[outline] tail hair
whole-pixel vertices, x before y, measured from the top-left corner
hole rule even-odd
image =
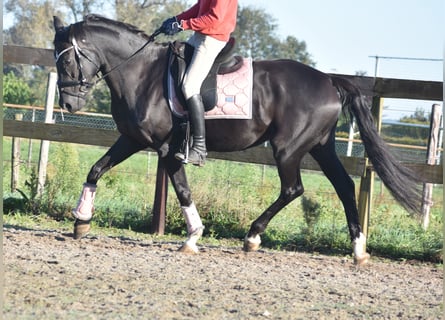
[[[414,172],[400,163],[390,151],[388,146],[380,136],[375,126],[370,108],[360,91],[359,88],[346,79],[336,76],[331,76],[332,83],[338,90],[343,107],[346,108],[350,115],[355,117],[366,152],[373,166],[373,168],[395,199],[406,209],[412,213],[420,213],[422,199],[422,195],[419,183],[421,180]]]

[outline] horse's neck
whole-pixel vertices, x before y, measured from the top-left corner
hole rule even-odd
[[[125,122],[134,119],[134,113],[141,114],[147,113],[150,106],[157,106],[157,108],[164,108],[165,112],[169,112],[167,103],[164,96],[164,87],[163,85],[165,70],[167,66],[167,45],[154,44],[150,44],[128,61],[122,64],[117,68],[109,73],[105,79],[110,90],[112,101],[111,111],[115,117],[116,122],[121,121]],[[124,53],[123,58],[116,60],[115,55],[109,59],[116,63],[121,63],[141,47],[134,47],[132,53]],[[113,56],[113,52],[111,50],[103,54]]]
[[[150,52],[157,51],[160,45],[152,43],[147,44],[148,40],[142,39],[136,39],[139,41],[132,41],[130,39],[127,41],[118,43],[115,41],[104,41],[104,44],[100,46],[98,50],[101,51],[102,55],[103,63],[105,67],[102,71],[104,73],[114,72],[115,70],[120,71],[125,71],[126,67],[128,67],[129,63],[134,63],[134,61],[142,59],[147,56],[150,56],[152,61],[146,61],[146,63],[156,62],[155,61],[156,56]]]
[[[133,92],[135,88],[139,86],[142,81],[147,80],[150,82],[162,83],[164,68],[166,67],[167,51],[166,46],[158,44],[148,44],[141,52],[137,52],[145,43],[142,42],[128,49],[121,49],[118,53],[115,47],[111,47],[103,51],[105,68],[102,72],[106,79],[109,87],[113,90],[120,96]]]

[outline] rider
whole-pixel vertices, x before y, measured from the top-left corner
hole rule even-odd
[[[235,30],[237,14],[238,0],[199,0],[196,4],[187,10],[176,16],[168,19],[163,22],[161,29],[166,35],[173,35],[183,30],[193,30],[194,32],[187,42],[193,46],[195,50],[190,64],[185,75],[182,88],[186,101],[193,137],[193,143],[190,149],[187,161],[185,155],[179,152],[175,154],[175,158],[200,166],[204,165],[207,153],[205,139],[204,107],[200,93],[201,85],[208,74],[217,56],[224,47],[228,41],[231,33]]]

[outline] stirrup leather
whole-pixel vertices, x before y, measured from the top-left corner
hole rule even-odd
[[[181,126],[185,126],[184,133],[185,131],[184,139],[180,146],[179,151],[175,153],[175,158],[185,164],[189,163],[188,162],[188,158],[190,149],[191,141],[191,135],[190,122],[188,119],[187,121],[181,124]]]

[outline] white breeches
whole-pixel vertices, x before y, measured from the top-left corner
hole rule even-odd
[[[217,56],[225,46],[226,42],[218,40],[212,37],[195,32],[187,42],[195,48],[192,60],[186,72],[182,88],[186,100],[197,94],[200,94],[200,90],[203,82],[208,74]]]

